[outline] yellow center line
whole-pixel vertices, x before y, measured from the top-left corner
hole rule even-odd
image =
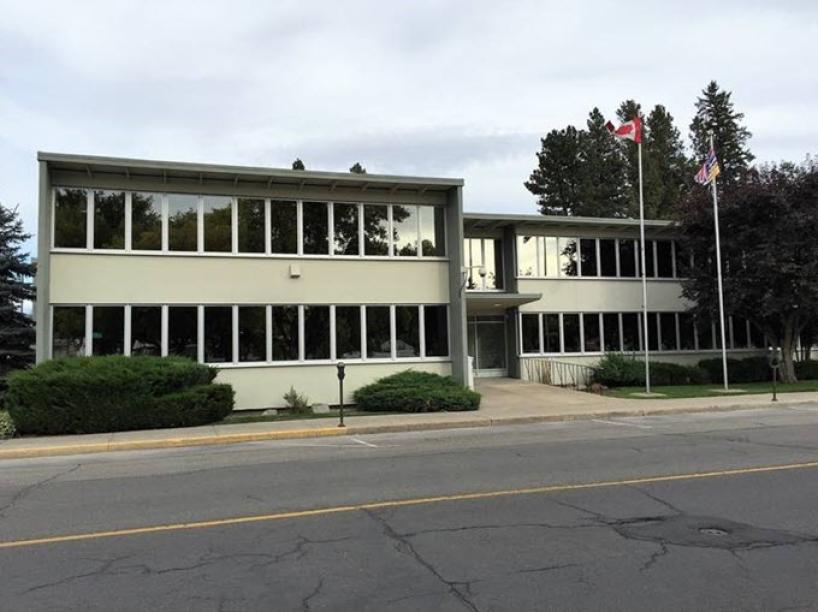
[[[680,474],[661,475],[615,480],[570,484],[559,484],[522,488],[379,501],[329,507],[183,523],[168,524],[73,534],[0,542],[0,549],[4,549],[117,537],[209,528],[319,516],[366,510],[372,510],[460,501],[478,500],[523,495],[541,494],[622,486],[712,478],[814,468],[818,467],[818,461]]]

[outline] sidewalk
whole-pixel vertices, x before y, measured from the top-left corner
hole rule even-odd
[[[818,404],[818,392],[781,394],[777,403],[771,402],[769,395],[752,395],[682,399],[634,400],[614,398],[510,379],[481,380],[477,388],[483,395],[481,410],[474,412],[358,416],[346,418],[347,427],[339,428],[334,418],[234,424],[220,424],[198,427],[66,436],[38,437],[0,440],[0,459],[38,457],[115,451],[232,444],[244,442],[445,429],[475,427],[487,427],[553,421],[564,421],[618,417],[779,407],[784,408],[805,404]]]

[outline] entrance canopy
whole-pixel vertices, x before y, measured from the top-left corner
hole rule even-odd
[[[487,292],[466,292],[466,298],[467,312],[469,315],[484,314],[500,314],[510,308],[515,307],[541,299],[542,295],[538,293]]]

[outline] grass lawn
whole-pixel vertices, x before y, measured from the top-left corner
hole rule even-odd
[[[234,412],[218,424],[231,424],[261,422],[270,422],[296,420],[327,419],[339,420],[339,410],[333,409],[330,413],[312,414],[294,414],[283,412],[274,416],[264,416],[258,413],[244,414],[240,411]],[[351,409],[345,409],[344,414],[345,418],[353,416],[373,416],[395,414],[402,414],[398,412],[367,412]]]
[[[634,399],[661,399],[707,397],[714,397],[727,395],[772,394],[772,382],[764,383],[740,383],[730,384],[731,388],[742,390],[746,393],[730,393],[720,392],[721,384],[694,385],[660,386],[651,388],[651,392],[662,393],[665,397],[650,398],[642,398],[632,394],[644,392],[644,387],[624,387],[611,389],[606,393],[615,397]],[[818,391],[818,379],[788,384],[777,384],[777,393]]]

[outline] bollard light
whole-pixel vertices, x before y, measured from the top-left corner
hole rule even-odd
[[[345,427],[344,420],[344,408],[343,385],[343,381],[345,377],[345,364],[342,362],[337,362],[337,376],[339,383],[339,397],[340,401],[339,404],[340,408],[339,413],[340,419],[338,427]]]

